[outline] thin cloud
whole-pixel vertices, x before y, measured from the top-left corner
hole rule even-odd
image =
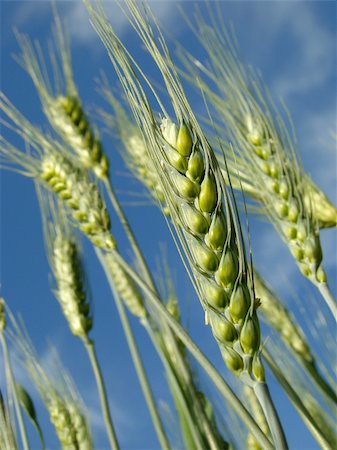
[[[295,4],[291,2],[286,2],[279,6],[278,11],[283,12],[278,19],[275,15],[273,21],[277,21],[288,29],[297,44],[296,61],[293,60],[289,61],[286,54],[283,55],[285,71],[287,71],[286,76],[284,72],[274,80],[273,86],[274,90],[284,97],[297,93],[306,92],[313,87],[323,84],[333,72],[334,68],[334,60],[335,36],[325,28],[314,13],[311,3]]]

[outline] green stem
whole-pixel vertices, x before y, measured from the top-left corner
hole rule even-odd
[[[319,428],[306,408],[303,403],[301,399],[297,394],[285,377],[280,369],[272,357],[266,349],[264,349],[263,354],[264,358],[267,362],[273,373],[291,401],[309,430],[320,446],[324,449],[332,449],[329,443],[322,434]]]
[[[25,450],[29,450],[29,445],[25,426],[18,398],[16,386],[11,364],[6,340],[3,332],[0,332],[0,336],[3,352],[6,370],[8,386],[10,384],[13,395],[14,405],[18,422],[23,448]]]
[[[101,251],[96,250],[97,255],[108,280],[111,290],[113,294],[120,318],[135,368],[143,391],[157,435],[162,448],[162,449],[170,450],[170,445],[166,436],[153,396],[141,359],[128,319],[122,302],[115,288],[113,281],[107,268]]]
[[[288,447],[285,435],[280,421],[272,400],[270,394],[267,384],[262,382],[257,382],[254,387],[254,391],[263,411],[273,438],[274,445],[276,450],[287,450]]]
[[[214,383],[217,388],[224,399],[230,403],[237,414],[263,448],[266,450],[272,450],[273,448],[271,443],[256,423],[250,414],[229,386],[221,376],[216,369],[189,336],[181,326],[170,314],[157,296],[141,278],[124,260],[115,250],[111,250],[114,252],[114,256],[126,273],[140,286],[143,291],[147,293],[147,297],[155,311],[163,318],[174,332],[181,340],[185,346],[199,363]]]
[[[145,259],[141,251],[135,236],[130,226],[126,216],[113,190],[110,178],[107,178],[104,183],[109,196],[110,201],[116,212],[124,229],[131,246],[138,261],[140,267],[143,273],[146,282],[157,295],[159,296],[154,282]],[[214,448],[212,434],[210,429],[207,423],[203,420],[205,431],[207,435],[210,442],[210,446],[211,450]],[[186,373],[186,366],[179,352],[177,352],[177,357],[185,373]],[[196,398],[196,403],[200,402]],[[171,334],[171,330],[169,327],[169,331]]]
[[[157,292],[156,288],[147,264],[143,255],[141,251],[135,236],[131,228],[124,212],[114,192],[112,187],[111,180],[107,179],[104,183],[108,193],[110,201],[115,210],[118,217],[124,229],[131,246],[137,259],[144,276],[147,284],[156,292]]]
[[[107,396],[106,390],[103,378],[99,364],[97,358],[93,342],[89,341],[84,343],[92,366],[95,377],[99,395],[101,406],[103,416],[107,431],[110,444],[112,450],[119,450],[119,447],[115,431],[113,425],[110,412]]]
[[[328,398],[328,399],[333,401],[336,405],[337,401],[337,397],[336,393],[331,387],[325,380],[320,373],[319,373],[315,363],[313,361],[307,362],[308,361],[304,362],[304,364],[308,372],[314,380],[317,385]]]
[[[318,289],[320,292],[331,312],[336,322],[337,322],[337,305],[336,301],[331,292],[327,283],[318,283],[317,285]]]
[[[160,341],[161,337],[154,333],[149,323],[146,321],[145,326],[153,344],[157,350],[160,357],[165,368],[168,378],[168,382],[171,387],[172,394],[174,401],[175,399],[174,391],[179,395],[179,402],[182,408],[181,412],[186,419],[189,429],[193,430],[192,436],[194,444],[193,448],[201,450],[204,448],[198,427],[196,425],[195,421],[191,415],[190,409],[191,405],[188,405],[182,388],[181,387],[174,370],[171,365],[163,350]]]

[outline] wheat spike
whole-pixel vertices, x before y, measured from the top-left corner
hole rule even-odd
[[[67,205],[77,227],[92,241],[94,245],[109,251],[116,246],[110,231],[110,218],[103,198],[96,183],[92,182],[87,172],[78,167],[67,152],[65,148],[49,137],[44,135],[19,113],[19,112],[2,93],[0,99],[0,109],[10,118],[14,125],[7,124],[32,147],[32,151],[25,153],[12,145],[2,137],[0,137],[1,148],[0,153],[9,167],[13,164],[16,170],[25,175],[32,177],[56,195],[63,203]]]
[[[87,299],[86,293],[83,286],[82,273],[80,260],[76,243],[70,239],[59,230],[53,242],[53,264],[54,274],[57,286],[56,291],[56,295],[61,305],[63,313],[67,320],[72,333],[85,341],[88,339],[88,334],[92,327],[92,318],[90,315],[90,308]]]
[[[98,132],[93,130],[83,109],[79,95],[73,77],[69,42],[66,27],[62,25],[55,9],[54,12],[53,40],[49,46],[49,57],[53,71],[53,88],[45,70],[46,66],[40,44],[36,42],[34,46],[26,35],[17,34],[17,38],[21,48],[22,54],[17,59],[30,76],[37,90],[45,113],[50,123],[62,137],[85,168],[92,169],[97,177],[104,180],[108,178],[109,166],[108,158],[104,154]]]
[[[118,262],[114,258],[113,253],[106,256],[105,260],[116,289],[126,305],[130,312],[137,317],[141,319],[146,317],[147,315],[142,296],[138,288],[133,281],[125,272],[120,266]]]
[[[72,380],[69,375],[63,367],[54,348],[52,349],[53,355],[53,363],[51,368],[54,376],[51,378],[40,362],[35,350],[26,333],[18,325],[12,316],[11,321],[13,326],[12,337],[15,348],[28,374],[38,391],[49,414],[50,420],[52,423],[63,450],[90,450],[93,448],[90,430],[82,400],[79,395]]]
[[[218,21],[210,12],[213,27],[208,26],[200,14],[197,18],[198,33],[211,61],[211,70],[207,70],[199,62],[195,62],[201,70],[214,79],[220,94],[215,93],[205,86],[207,97],[217,111],[224,143],[226,138],[233,142],[235,152],[238,156],[239,174],[243,174],[243,183],[248,183],[254,192],[259,192],[259,196],[271,221],[287,244],[303,274],[316,285],[326,284],[326,276],[322,266],[322,253],[319,236],[318,224],[313,215],[313,195],[307,192],[308,178],[305,174],[295,151],[294,137],[290,136],[287,126],[271,101],[269,92],[253,69],[245,67],[240,61],[234,45],[229,38],[225,29],[219,27],[220,17]],[[191,57],[182,52],[182,58],[190,68]],[[236,160],[232,150],[228,150],[228,158]]]
[[[255,300],[249,265],[247,264],[243,241],[231,194],[225,191],[219,167],[210,147],[203,134],[185,98],[178,81],[164,78],[178,118],[178,125],[172,122],[164,109],[165,116],[159,127],[141,87],[134,78],[134,73],[120,43],[104,20],[92,10],[90,10],[94,22],[109,50],[110,55],[118,73],[125,72],[121,78],[129,102],[141,129],[149,156],[158,174],[169,210],[182,246],[190,263],[196,288],[206,314],[206,321],[210,326],[226,363],[230,370],[249,383],[264,380],[264,373],[259,356],[260,340],[260,332],[256,309],[258,305]],[[134,2],[128,2],[128,7],[134,16],[134,25],[140,29],[144,26],[145,33],[150,36],[151,32],[138,16],[139,12]],[[164,75],[169,70],[161,57],[155,54],[156,61]]]
[[[91,182],[83,171],[73,165],[66,157],[56,154],[45,154],[41,162],[40,178],[48,188],[64,201],[69,208],[81,231],[88,236],[95,246],[108,250],[115,247],[115,243],[110,231],[110,220],[108,212],[96,184]]]

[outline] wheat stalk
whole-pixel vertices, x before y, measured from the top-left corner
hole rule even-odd
[[[17,450],[18,448],[15,435],[11,421],[8,402],[6,402],[0,390],[0,448],[4,450]]]
[[[246,400],[249,405],[251,411],[260,427],[267,436],[269,435],[270,431],[263,412],[254,392],[249,386],[245,386],[243,391]],[[251,433],[249,433],[246,440],[247,450],[263,450],[262,448]]]

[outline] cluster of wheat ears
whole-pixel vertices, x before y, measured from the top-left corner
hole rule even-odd
[[[227,368],[217,370],[184,328],[180,305],[168,268],[163,262],[163,288],[150,270],[112,184],[113,178],[109,165],[110,149],[104,148],[97,128],[84,110],[74,79],[66,28],[54,10],[53,39],[46,56],[39,43],[32,43],[27,36],[16,33],[21,52],[17,58],[32,80],[51,128],[43,132],[22,115],[4,94],[0,94],[1,122],[7,134],[0,137],[1,166],[33,178],[41,212],[44,242],[53,279],[53,291],[72,334],[82,341],[93,371],[109,446],[115,450],[120,448],[120,440],[109,405],[112,400],[98,358],[92,331],[96,325],[93,304],[95,299],[90,298],[80,242],[83,235],[90,240],[109,283],[148,410],[161,448],[212,449],[288,449],[287,438],[268,387],[268,374],[272,373],[320,448],[333,450],[337,445],[335,429],[337,410],[335,345],[333,334],[326,324],[337,321],[337,304],[329,288],[320,241],[320,229],[337,226],[337,210],[304,170],[297,154],[293,136],[257,72],[241,63],[233,36],[227,32],[215,3],[209,5],[207,15],[197,10],[183,18],[206,54],[203,64],[178,43],[177,59],[174,63],[161,30],[148,5],[129,0],[118,5],[162,75],[161,87],[153,83],[119,38],[100,4],[84,0],[90,20],[107,51],[122,88],[122,95],[116,96],[104,75],[100,81],[100,89],[111,110],[98,110],[99,119],[113,135],[128,169],[145,187],[154,204],[161,210],[205,315],[205,323],[198,323],[198,327],[208,326]],[[41,362],[23,326],[9,310],[11,299],[0,299],[0,337],[3,353],[5,387],[0,392],[0,449],[12,450],[18,448],[29,449],[34,427],[43,449],[49,446],[32,394],[17,380],[12,359],[17,358],[41,397],[62,449],[95,449],[95,437],[91,432],[90,415],[71,377],[55,355],[53,375]],[[313,351],[310,341],[292,313],[274,293],[254,266],[247,218],[256,212],[271,222],[289,250],[302,274],[318,291],[317,297],[297,299],[318,311],[326,301],[328,318],[316,321],[308,317],[310,333],[324,338],[318,339],[321,353],[330,352],[328,363]],[[175,410],[174,428],[159,409],[129,319],[134,316],[147,333],[160,359]],[[194,86],[207,107],[207,117],[197,117],[182,87],[187,83]],[[210,396],[195,373],[197,365],[201,366],[215,389]],[[121,226],[130,245],[121,249],[113,230]],[[261,335],[260,323],[268,324],[266,337]],[[20,139],[9,140],[6,135],[13,131]],[[137,448],[145,448],[140,435]],[[133,264],[126,261],[132,252]]]

